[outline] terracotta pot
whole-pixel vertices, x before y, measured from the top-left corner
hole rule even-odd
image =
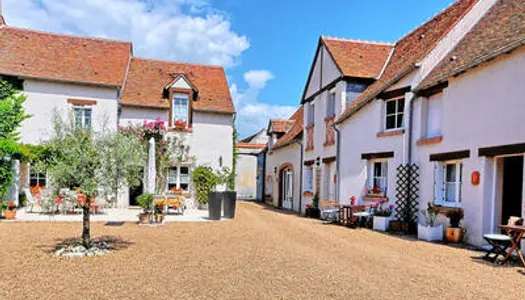
[[[447,228],[446,231],[446,239],[448,242],[457,243],[461,242],[463,238],[464,233],[464,229],[462,228]]]
[[[16,210],[5,210],[5,216],[6,220],[14,220],[16,216]]]
[[[151,214],[147,213],[142,213],[139,215],[140,221],[140,223],[143,224],[150,224],[151,222],[151,218],[150,220]]]

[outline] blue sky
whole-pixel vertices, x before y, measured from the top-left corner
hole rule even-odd
[[[204,63],[219,64],[225,67],[232,94],[238,111],[238,127],[242,137],[266,125],[269,117],[288,117],[298,106],[319,36],[323,35],[354,39],[393,42],[424,22],[453,2],[453,0],[368,0],[364,1],[346,0],[172,0],[4,0],[4,14],[9,25],[38,29],[48,31],[132,40],[136,56]]]

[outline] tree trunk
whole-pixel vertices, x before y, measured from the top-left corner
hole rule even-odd
[[[90,235],[90,205],[91,201],[87,199],[86,198],[86,203],[82,206],[83,212],[83,222],[82,241],[83,245],[87,248],[89,248],[91,240]]]

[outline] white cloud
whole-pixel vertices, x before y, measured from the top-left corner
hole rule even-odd
[[[246,89],[241,91],[235,83],[231,84],[230,91],[236,107],[237,113],[237,127],[241,137],[247,136],[256,132],[262,128],[266,127],[270,118],[288,118],[296,111],[297,107],[281,105],[275,105],[259,102],[258,97],[260,92],[266,85],[268,81],[274,78],[273,74],[266,70],[254,70],[244,73],[244,79],[248,86]]]
[[[8,25],[37,29],[47,31],[105,37],[133,41],[135,55],[156,58],[221,65],[230,67],[239,63],[239,57],[250,45],[246,37],[233,31],[227,14],[215,9],[205,0],[82,0],[4,0],[4,12]]]

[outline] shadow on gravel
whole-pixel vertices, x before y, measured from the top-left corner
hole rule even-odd
[[[105,241],[108,245],[108,250],[113,251],[117,251],[126,249],[135,244],[124,240],[119,237],[115,236],[101,236],[92,239],[92,242],[95,243]],[[56,245],[44,245],[36,246],[40,249],[45,253],[52,254],[58,249],[66,247],[72,245],[77,245],[81,244],[81,239],[77,237],[72,238],[62,239],[56,239]]]

